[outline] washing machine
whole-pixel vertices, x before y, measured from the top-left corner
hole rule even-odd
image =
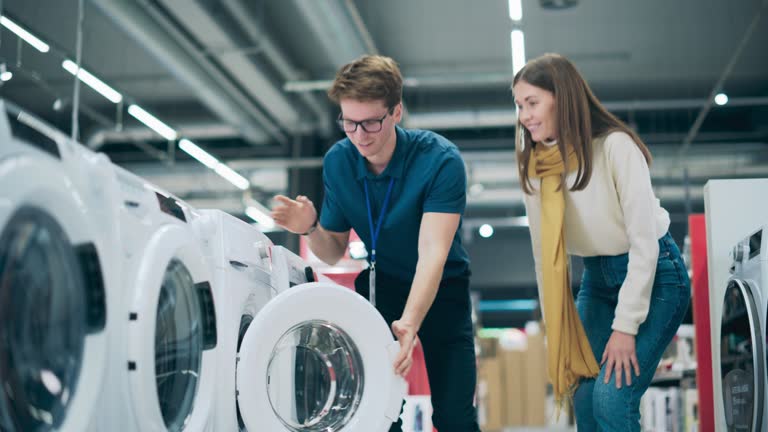
[[[768,241],[763,242],[763,232],[768,233],[768,224],[740,241],[732,250],[733,265],[730,270],[732,274],[724,288],[720,289],[714,297],[712,323],[716,330],[712,345],[716,361],[713,368],[715,387],[715,403],[720,405],[725,421],[719,421],[717,430],[734,431],[765,431],[768,427],[768,409],[766,369],[768,361],[766,347],[766,319],[768,315]]]
[[[347,432],[358,431],[385,432],[398,417],[407,386],[405,381],[394,373],[393,362],[400,348],[383,318],[373,306],[356,293],[327,280],[316,282],[313,270],[300,258],[283,247],[275,246],[271,250],[273,282],[278,293],[256,315],[245,333],[240,350],[237,377],[237,394],[245,425],[249,431],[285,431],[298,432],[321,431]]]
[[[273,244],[268,237],[244,221],[219,210],[200,210],[191,223],[202,242],[205,258],[211,263],[213,295],[217,320],[217,345],[216,350],[217,366],[215,390],[215,412],[213,416],[213,431],[237,431],[245,428],[237,402],[235,381],[239,348],[244,335],[254,317],[275,294],[271,281],[271,265],[269,252]]]
[[[114,165],[110,188],[117,214],[122,277],[120,308],[116,312],[119,323],[111,338],[108,380],[101,404],[88,430],[93,431],[186,431],[195,432],[212,430],[216,368],[215,348],[217,343],[216,315],[213,300],[210,264],[206,261],[201,243],[190,223],[194,210],[181,200],[121,168]]]
[[[271,248],[270,253],[272,268],[272,285],[275,291],[275,295],[279,294],[289,289],[301,284],[320,281],[320,277],[309,264],[300,257],[284,247],[277,245]],[[323,281],[330,282],[329,278],[323,278]]]
[[[108,222],[101,219],[105,196],[103,188],[86,186],[86,178],[99,184],[108,160],[88,152],[81,153],[82,148],[42,121],[7,102],[0,103],[0,320],[0,431],[83,431],[94,414],[105,380],[105,366],[108,355],[108,289],[118,279],[112,268],[113,246]]]

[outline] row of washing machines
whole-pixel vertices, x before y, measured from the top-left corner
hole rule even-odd
[[[391,366],[398,347],[382,317],[362,296],[327,281],[315,281],[316,275],[298,256],[275,244],[253,226],[217,210],[197,210],[146,181],[112,164],[105,155],[93,153],[33,116],[5,102],[0,102],[0,349],[0,430],[4,432],[81,431],[267,431],[386,431],[399,414],[406,387]]]

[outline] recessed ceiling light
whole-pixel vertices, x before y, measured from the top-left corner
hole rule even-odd
[[[728,97],[725,93],[720,93],[715,96],[714,100],[716,104],[722,106],[728,103]]]
[[[493,227],[489,224],[482,224],[484,225],[480,226],[479,231],[480,236],[484,238],[488,238],[492,236],[494,232],[494,231]]]

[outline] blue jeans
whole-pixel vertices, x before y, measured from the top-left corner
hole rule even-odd
[[[660,250],[647,318],[639,328],[636,337],[636,354],[639,364],[641,375],[632,377],[632,384],[627,386],[624,378],[621,388],[617,390],[613,373],[609,384],[604,383],[606,368],[602,366],[597,379],[583,379],[573,397],[578,432],[623,432],[640,431],[639,401],[650,384],[663,353],[675,334],[688,308],[690,297],[690,282],[678,248],[668,232],[659,241]],[[585,257],[581,287],[576,300],[577,309],[596,359],[600,361],[607,343],[613,331],[611,327],[621,285],[626,277],[628,264],[628,254],[614,256]]]

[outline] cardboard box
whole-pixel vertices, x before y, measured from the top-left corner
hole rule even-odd
[[[478,343],[480,350],[479,354],[480,358],[490,358],[495,357],[497,353],[498,343],[498,339],[494,337],[486,337],[482,338],[478,338]]]
[[[528,333],[528,346],[525,354],[524,365],[525,371],[524,375],[525,399],[525,425],[530,426],[544,426],[547,424],[546,413],[546,395],[548,382],[547,361],[546,351],[543,333]]]
[[[477,392],[478,418],[480,426],[484,431],[501,430],[504,426],[505,417],[504,412],[504,379],[502,365],[502,361],[497,357],[481,359],[478,366],[478,387]]]
[[[519,329],[509,329],[500,335],[497,355],[503,360],[504,392],[505,399],[503,403],[505,414],[504,422],[506,426],[520,426],[525,425],[525,416],[527,392],[525,387],[526,383],[525,357],[527,349],[527,335]]]
[[[505,411],[505,417],[504,422],[506,426],[520,426],[525,425],[525,420],[526,400],[527,396],[524,364],[526,352],[520,350],[502,351],[502,356],[504,364],[504,375],[505,399],[504,403]]]

